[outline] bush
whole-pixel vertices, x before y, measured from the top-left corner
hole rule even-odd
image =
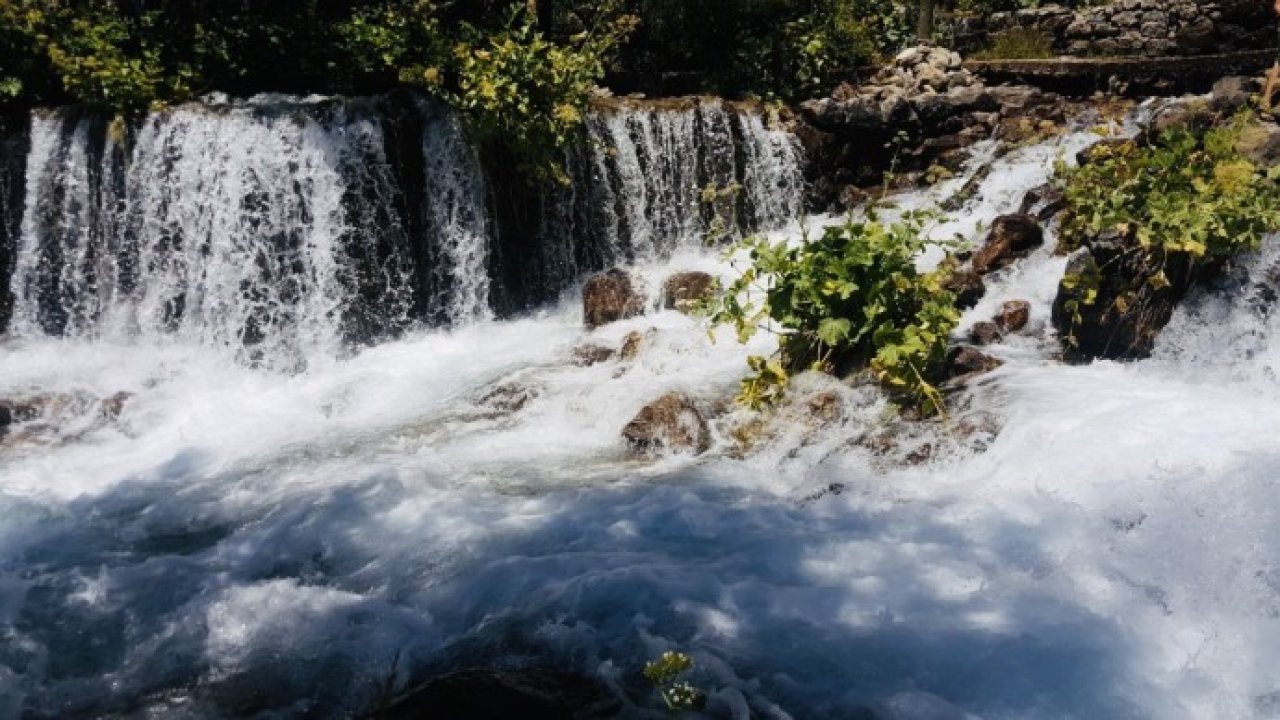
[[[867,368],[899,398],[929,415],[944,413],[944,402],[933,384],[945,360],[948,336],[959,320],[954,295],[943,288],[946,272],[920,273],[916,267],[916,256],[928,245],[921,230],[925,215],[911,212],[895,223],[883,223],[874,218],[827,227],[821,236],[794,247],[757,238],[743,241],[751,263],[739,278],[710,302],[709,312],[713,325],[732,324],[743,343],[764,326],[779,335],[779,351],[775,358],[753,357],[749,362],[754,375],[743,381],[740,402],[755,409],[773,403],[784,394],[788,375],[804,369],[841,373]]]
[[[1264,170],[1245,157],[1239,149],[1241,138],[1255,123],[1249,114],[1242,114],[1228,123],[1199,134],[1185,127],[1168,131],[1146,148],[1132,142],[1113,143],[1097,150],[1092,161],[1073,169],[1060,164],[1057,172],[1070,208],[1061,229],[1062,247],[1072,249],[1107,230],[1134,237],[1143,251],[1150,254],[1185,253],[1193,258],[1224,259],[1258,246],[1264,234],[1280,231],[1280,167]]]
[[[1036,28],[1013,28],[992,34],[987,47],[973,55],[973,59],[986,60],[1009,59],[1040,59],[1053,57],[1053,37],[1044,31]]]
[[[1060,248],[1068,251],[1085,245],[1091,250],[1062,280],[1054,321],[1072,351],[1078,350],[1085,356],[1140,356],[1149,351],[1156,334],[1169,319],[1174,305],[1194,283],[1212,274],[1237,254],[1257,248],[1265,234],[1280,232],[1280,167],[1263,170],[1241,152],[1241,140],[1260,129],[1246,113],[1203,133],[1184,128],[1167,131],[1148,147],[1129,140],[1099,145],[1090,154],[1090,160],[1078,169],[1059,165],[1058,173],[1068,205],[1060,230]]]

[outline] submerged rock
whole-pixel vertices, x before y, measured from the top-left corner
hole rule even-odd
[[[503,382],[480,394],[477,404],[504,414],[510,414],[518,412],[539,396],[540,392],[537,388],[517,382]]]
[[[644,297],[634,288],[631,275],[617,268],[593,276],[585,283],[583,291],[584,321],[588,328],[595,328],[609,323],[643,314],[644,310]]]
[[[661,397],[643,408],[631,422],[627,424],[621,433],[634,454],[645,456],[661,455],[667,452],[701,454],[711,447],[711,433],[706,419],[689,398],[680,393],[672,392]]]
[[[663,285],[663,308],[670,309],[687,310],[692,304],[710,297],[715,287],[715,278],[708,273],[696,271],[678,273],[670,277]]]
[[[1039,223],[1034,217],[1024,214],[1013,214],[996,217],[984,246],[974,254],[972,261],[973,269],[981,275],[1006,266],[1035,248],[1043,244],[1044,238],[1043,231]]]
[[[573,349],[571,356],[571,362],[575,365],[581,367],[588,367],[609,361],[615,356],[615,350],[609,347],[593,344],[586,344]]]

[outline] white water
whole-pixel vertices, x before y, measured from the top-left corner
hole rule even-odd
[[[670,648],[692,653],[699,665],[691,681],[711,694],[712,717],[842,718],[867,705],[892,718],[1266,718],[1280,715],[1280,446],[1277,323],[1237,293],[1196,298],[1178,315],[1151,361],[1066,368],[1052,360],[1053,338],[1028,334],[995,348],[1009,363],[956,402],[999,415],[1004,429],[982,455],[944,438],[930,463],[912,469],[888,465],[847,442],[881,419],[883,405],[861,390],[841,389],[847,420],[815,435],[796,427],[747,460],[730,460],[724,424],[710,457],[642,463],[627,460],[618,433],[645,401],[673,388],[710,402],[732,392],[746,354],[769,349],[707,342],[703,327],[678,313],[664,311],[585,333],[574,297],[532,317],[415,334],[287,377],[230,363],[183,337],[166,343],[32,337],[11,340],[0,354],[0,398],[28,391],[134,392],[118,424],[81,422],[78,436],[39,434],[41,442],[0,451],[0,714],[89,715],[110,711],[168,717],[231,716],[272,709],[287,717],[367,709],[376,683],[394,663],[415,675],[500,661],[562,666],[604,679],[632,704],[628,715],[662,717],[638,674],[645,661]],[[956,227],[969,236],[1046,177],[1059,146],[1032,147],[1001,160]],[[1033,301],[1033,326],[1043,326],[1062,262],[1046,250],[995,277],[966,326],[1009,298]],[[566,362],[582,341],[618,345],[627,332],[652,330],[638,359],[580,368]],[[635,268],[651,289],[673,269],[726,270],[715,252],[691,248]],[[536,399],[514,415],[495,413],[480,402],[489,387],[513,381],[536,392]],[[1257,281],[1277,258],[1271,248],[1248,264]],[[1061,142],[1067,157],[1088,138],[1076,134]],[[813,497],[834,482],[845,491]]]

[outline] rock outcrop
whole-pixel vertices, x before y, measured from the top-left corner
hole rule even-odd
[[[997,217],[993,223],[984,246],[973,254],[972,269],[981,275],[1006,266],[1043,244],[1044,239],[1043,230],[1035,217],[1022,214],[1013,214]]]
[[[968,156],[968,147],[995,134],[1019,140],[1044,131],[1045,124],[1055,127],[1065,118],[1060,97],[1026,86],[989,87],[963,67],[959,54],[939,47],[921,46],[907,49],[860,86],[842,85],[829,97],[805,102],[801,106],[810,157],[811,203],[823,209],[846,210],[866,200],[866,188],[881,187],[885,171],[894,168],[899,182],[933,181],[959,170]]]
[[[715,278],[708,273],[697,271],[679,272],[671,277],[663,284],[662,300],[664,308],[686,310],[693,304],[706,299],[710,297],[715,287]]]
[[[703,414],[687,396],[673,391],[645,406],[623,430],[622,434],[634,455],[650,457],[669,453],[702,454],[710,448],[712,439],[708,424]]]
[[[588,328],[595,328],[609,323],[643,314],[644,310],[644,298],[635,288],[630,274],[617,268],[595,275],[588,279],[584,286],[583,295],[584,321]]]

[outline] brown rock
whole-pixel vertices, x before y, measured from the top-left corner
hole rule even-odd
[[[955,347],[948,355],[946,363],[948,377],[955,378],[988,372],[999,367],[1004,363],[971,347]]]
[[[696,271],[678,273],[669,278],[663,285],[663,308],[685,310],[697,302],[709,298],[715,289],[715,278],[708,273]]]
[[[711,435],[708,425],[702,414],[687,397],[673,391],[661,397],[643,408],[631,422],[623,429],[622,434],[633,453],[642,456],[652,456],[668,452],[702,454],[711,447]]]
[[[1038,221],[1033,216],[1021,214],[999,216],[994,222],[985,245],[973,255],[972,266],[975,271],[982,274],[1004,267],[1043,243],[1043,231]]]
[[[1022,300],[1014,300],[1003,303],[999,311],[993,320],[1000,330],[1006,333],[1016,332],[1026,326],[1030,318],[1030,303]]]
[[[619,320],[641,315],[644,311],[644,302],[642,296],[634,289],[630,275],[624,271],[614,268],[605,273],[598,274],[587,280],[583,290],[584,319],[588,328],[595,328]]]
[[[537,398],[539,393],[536,389],[514,382],[510,382],[501,384],[482,394],[478,401],[479,404],[502,413],[514,413],[520,411],[532,401]]]
[[[982,321],[974,324],[970,331],[969,336],[970,341],[977,345],[983,346],[997,343],[1002,340],[1002,334],[998,325],[993,322]]]
[[[101,414],[105,419],[114,420],[119,418],[123,412],[125,406],[132,398],[134,394],[127,392],[119,392],[101,401],[99,409]]]
[[[571,360],[573,364],[579,367],[587,367],[609,361],[615,354],[614,349],[604,346],[591,344],[587,344],[573,349],[571,356]]]
[[[625,336],[620,353],[621,360],[631,360],[637,357],[644,344],[645,335],[637,331],[632,331]]]
[[[951,273],[943,283],[943,287],[954,294],[956,299],[956,307],[962,310],[969,309],[976,306],[986,292],[985,284],[980,274],[972,270],[956,270]]]

